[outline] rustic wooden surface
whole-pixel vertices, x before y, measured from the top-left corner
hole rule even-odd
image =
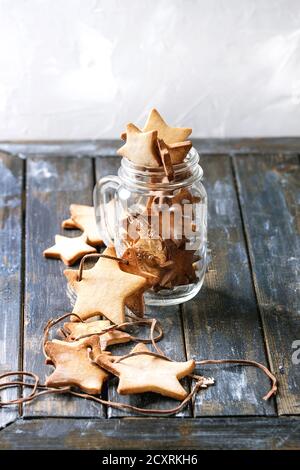
[[[34,371],[44,380],[46,375],[50,375],[52,368],[44,364],[44,358],[41,352],[43,329],[48,319],[58,317],[67,312],[72,312],[70,294],[66,288],[66,281],[62,271],[66,268],[62,262],[45,259],[42,255],[43,251],[54,244],[54,236],[58,233],[63,233],[67,236],[77,236],[82,232],[70,230],[63,231],[60,226],[61,222],[69,216],[69,205],[73,202],[91,204],[91,189],[93,185],[93,163],[91,159],[67,158],[59,157],[49,160],[37,157],[27,159],[26,188],[26,256],[24,330],[24,369]],[[79,399],[74,400],[63,396],[58,400],[52,396],[40,400],[24,407],[24,416],[94,416],[95,412],[103,417],[103,410],[89,402],[84,402]]]
[[[20,336],[22,320],[21,310],[22,292],[22,287],[21,283],[22,275],[22,197],[23,175],[23,162],[19,159],[8,154],[0,153],[0,319],[1,323],[0,330],[0,373],[3,373],[18,369],[21,365],[21,356],[19,356]],[[4,409],[0,412],[0,428],[12,421],[18,416],[18,409],[16,407]],[[16,391],[10,390],[1,396],[3,401],[18,397]]]
[[[26,156],[40,154],[54,155],[61,154],[65,155],[92,156],[114,156],[121,143],[119,139],[109,140],[101,140],[59,141],[17,141],[19,142],[4,141],[0,142],[0,150],[6,151],[26,157]],[[226,153],[231,155],[236,154],[245,154],[254,153],[259,154],[268,152],[271,153],[278,152],[291,153],[300,152],[300,137],[279,137],[277,138],[225,138],[193,139],[193,144],[196,149],[203,153],[222,154]]]
[[[280,393],[277,400],[279,414],[300,414],[300,364],[293,364],[292,355],[294,351],[292,345],[294,341],[300,339],[300,315],[299,303],[300,293],[299,270],[300,260],[299,256],[300,250],[300,169],[298,155],[271,155],[266,158],[262,155],[257,157],[237,157],[235,164],[242,209],[249,246],[255,288],[262,319],[269,358],[273,371],[280,374]]]
[[[300,139],[230,140],[196,140],[195,145],[204,155],[202,160],[209,203],[209,244],[212,260],[202,289],[195,299],[180,307],[148,309],[147,314],[161,319],[166,335],[161,347],[172,357],[183,360],[187,357],[210,358],[238,357],[258,360],[270,366],[279,379],[280,392],[275,400],[265,403],[260,399],[269,386],[268,380],[256,369],[237,366],[204,366],[201,371],[216,378],[216,385],[198,395],[193,409],[189,408],[178,417],[154,419],[142,417],[136,418],[128,412],[105,409],[101,406],[61,396],[42,399],[20,409],[0,409],[0,448],[97,448],[210,449],[223,448],[294,449],[300,447],[300,427],[299,408],[300,365],[292,364],[293,342],[300,339],[299,304],[299,211],[299,158]],[[42,380],[52,369],[45,364],[41,351],[41,338],[43,327],[47,320],[70,310],[75,297],[66,288],[62,262],[42,258],[42,250],[52,245],[55,233],[76,236],[78,231],[62,231],[60,222],[67,216],[70,202],[91,203],[94,182],[99,176],[115,172],[119,162],[114,155],[118,144],[114,141],[88,142],[46,144],[0,143],[0,149],[21,155],[24,159],[0,154],[0,313],[2,321],[0,332],[1,372],[20,367],[38,372]],[[123,401],[144,406],[146,400],[151,406],[167,407],[175,403],[150,394],[145,397],[122,397]],[[118,399],[114,380],[103,393],[111,399]]]
[[[63,450],[68,449],[107,450],[122,449],[161,450],[182,449],[213,450],[218,449],[247,450],[292,450],[299,449],[300,431],[300,419],[292,417],[288,419],[284,418],[265,418],[250,417],[246,418],[205,418],[197,419],[167,418],[145,419],[129,418],[107,420],[61,419],[44,419],[20,420],[8,427],[2,434],[1,443],[2,449],[55,449]]]
[[[187,351],[189,357],[197,359],[247,358],[267,364],[267,360],[264,348],[261,325],[254,292],[237,198],[232,171],[230,157],[222,155],[210,155],[202,158],[202,165],[205,170],[204,184],[208,194],[208,237],[211,254],[211,261],[204,285],[198,295],[188,303],[182,305]],[[268,389],[268,379],[257,369],[229,365],[231,366],[205,366],[201,371],[216,378],[217,386],[197,395],[195,403],[195,416],[238,415],[262,415],[275,413],[273,400],[266,402],[261,399],[263,390]]]

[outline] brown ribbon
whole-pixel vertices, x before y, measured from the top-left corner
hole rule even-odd
[[[58,388],[51,388],[39,383],[39,377],[34,373],[22,371],[15,372],[10,372],[0,375],[0,380],[7,377],[15,375],[34,379],[34,383],[29,383],[23,380],[17,380],[9,382],[0,383],[0,390],[6,389],[19,386],[31,388],[32,390],[28,396],[15,399],[4,402],[0,400],[0,407],[8,406],[32,401],[42,395],[68,393],[71,395],[86,399],[91,400],[97,403],[119,409],[125,409],[146,415],[171,415],[177,413],[186,406],[189,401],[193,399],[201,387],[206,387],[204,377],[193,374],[189,375],[196,382],[192,389],[185,399],[176,406],[170,409],[149,409],[103,399],[89,394],[77,392],[68,387]],[[114,362],[121,362],[127,358],[139,355],[148,355],[169,361],[173,361],[163,353],[156,343],[163,336],[163,331],[156,319],[143,320],[135,319],[137,317],[131,317],[133,321],[125,322],[119,325],[114,325],[102,331],[100,335],[121,327],[136,325],[150,325],[150,339],[142,339],[135,337],[135,341],[151,342],[156,352],[136,352],[127,354],[119,358]],[[277,389],[277,381],[275,376],[263,365],[255,361],[247,360],[222,359],[220,360],[209,360],[195,361],[197,365],[212,364],[236,364],[254,366],[262,370],[272,381],[272,386],[268,393],[262,398],[266,400],[276,393]],[[49,320],[44,330],[43,350],[45,355],[45,344],[48,339],[50,329],[55,325],[64,319],[72,315],[76,316],[82,321],[76,314],[68,313],[54,320]],[[154,337],[155,330],[158,330],[158,335]]]

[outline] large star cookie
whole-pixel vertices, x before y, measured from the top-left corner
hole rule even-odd
[[[77,297],[73,312],[80,316],[84,320],[97,314],[101,314],[114,323],[119,324],[125,321],[125,310],[126,300],[134,295],[139,294],[145,290],[147,286],[147,281],[142,277],[124,272],[120,269],[118,261],[104,258],[100,258],[92,268],[84,271],[81,281],[76,281],[77,272],[72,270],[65,270],[65,275],[77,294]],[[113,248],[107,248],[103,254],[115,256],[115,252]]]
[[[119,377],[119,382],[117,391],[121,394],[131,394],[149,392],[154,392],[176,399],[181,400],[185,398],[188,393],[179,382],[180,379],[192,373],[195,367],[195,361],[191,360],[184,362],[172,362],[165,359],[143,354],[124,359],[123,361],[116,363],[119,358],[102,354],[98,356],[93,352],[93,358],[100,366]],[[138,343],[132,350],[133,353],[137,353],[149,352],[149,349],[142,343]]]
[[[65,265],[70,266],[76,262],[80,258],[87,254],[96,252],[97,250],[93,247],[87,244],[87,237],[84,232],[80,237],[70,238],[59,235],[55,235],[55,245],[45,250],[43,253],[45,257],[52,258],[61,259]]]
[[[89,357],[89,349],[93,349],[94,353],[102,354],[99,344],[99,338],[95,336],[87,339],[74,342],[67,342],[58,340],[48,341],[45,346],[45,351],[47,356],[46,363],[54,365],[56,370],[47,378],[46,383],[48,387],[55,387],[73,386],[78,387],[85,392],[91,394],[100,394],[103,383],[107,378],[108,374],[96,364],[91,361]]]

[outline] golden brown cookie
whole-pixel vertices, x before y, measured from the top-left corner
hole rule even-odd
[[[98,314],[104,315],[109,320],[116,324],[124,322],[125,316],[125,310],[126,299],[135,294],[140,293],[142,289],[146,289],[147,283],[143,277],[124,272],[120,269],[118,261],[104,258],[100,258],[92,269],[84,270],[81,282],[76,280],[78,274],[66,269],[64,273],[77,294],[77,297],[73,312],[80,316],[84,320],[89,318]],[[107,248],[103,253],[111,256],[115,256],[115,252],[113,248]]]
[[[174,165],[182,163],[184,159],[185,158],[192,147],[192,142],[190,141],[183,141],[185,142],[181,142],[170,144],[166,144],[168,151],[170,155],[172,164]]]
[[[92,347],[94,353],[104,355],[99,346],[99,338],[95,336],[87,339],[74,342],[68,342],[56,340],[48,341],[45,346],[45,351],[47,355],[46,363],[51,364],[55,366],[55,371],[46,379],[46,386],[55,388],[58,387],[71,386],[78,387],[85,392],[91,394],[100,394],[103,383],[107,378],[108,374],[96,364],[92,362],[89,356],[89,351]]]
[[[157,131],[143,132],[137,127],[131,123],[126,126],[126,143],[116,152],[121,156],[126,158],[136,164],[140,166],[153,167],[157,167],[161,166],[161,161],[158,149],[157,142]]]
[[[91,335],[95,335],[99,334],[104,330],[111,326],[110,320],[95,320],[97,321],[83,322],[68,322],[64,323],[62,329],[65,334],[68,341],[76,341],[80,339],[84,336]]]
[[[80,338],[91,335],[98,335],[106,329],[110,327],[111,323],[107,320],[98,320],[96,321],[80,323],[82,322],[69,322],[64,324],[62,329],[66,336],[66,341],[78,341]],[[99,338],[101,349],[103,351],[109,346],[117,344],[126,343],[131,341],[131,336],[127,333],[123,331],[117,330],[112,330],[108,332],[100,335]]]
[[[71,227],[70,219],[74,225],[78,228],[82,230],[86,234],[88,239],[88,243],[94,246],[98,246],[103,244],[97,225],[96,220],[94,208],[93,206],[75,204],[71,204],[70,207],[71,218],[63,222],[64,228],[68,228],[67,226]]]
[[[166,144],[172,144],[180,142],[186,141],[187,137],[191,134],[192,130],[191,128],[182,128],[170,127],[163,119],[159,113],[156,109],[152,109],[150,112],[145,125],[142,132],[147,132],[156,130],[158,133],[158,138],[163,139]]]
[[[96,252],[97,250],[93,247],[87,244],[87,237],[84,232],[80,237],[70,238],[59,235],[55,235],[55,245],[45,250],[43,253],[45,257],[50,258],[61,259],[65,265],[70,266],[76,262],[80,258],[87,254]]]
[[[196,282],[197,278],[193,265],[195,258],[194,256],[195,252],[194,250],[188,250],[177,248],[175,243],[170,240],[169,243],[173,243],[172,253],[170,256],[173,262],[169,269],[167,269],[164,275],[161,279],[160,283],[161,287],[165,287],[170,288],[173,286],[184,285],[191,283]]]
[[[119,377],[119,382],[117,391],[121,394],[132,394],[148,392],[153,392],[179,400],[183,400],[188,394],[178,380],[192,373],[195,367],[195,361],[191,360],[184,362],[173,362],[146,354],[142,354],[125,359],[118,363],[114,362],[120,357],[112,356],[106,356],[103,354],[98,355],[93,352],[93,358],[99,366]],[[143,343],[139,343],[133,348],[132,353],[142,353],[151,351]]]
[[[168,148],[164,141],[161,139],[157,140],[160,153],[161,159],[164,169],[169,181],[171,181],[174,177],[174,173],[173,166],[170,153]]]

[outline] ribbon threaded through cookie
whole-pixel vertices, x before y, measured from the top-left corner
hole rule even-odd
[[[140,408],[133,405],[121,403],[108,400],[92,395],[75,391],[69,386],[59,388],[47,387],[43,384],[41,384],[38,376],[32,372],[20,371],[3,373],[0,377],[0,381],[6,377],[15,376],[27,377],[33,379],[35,383],[30,383],[25,380],[17,380],[0,383],[0,391],[15,387],[20,387],[32,389],[31,393],[27,396],[5,401],[0,401],[0,408],[2,407],[30,402],[43,395],[52,394],[62,394],[67,393],[71,395],[90,400],[100,404],[119,409],[125,409],[145,415],[157,415],[166,416],[178,413],[192,400],[201,388],[205,388],[214,383],[213,379],[193,374],[189,375],[191,379],[196,381],[188,395],[176,406],[170,409],[163,410],[159,409]],[[149,355],[173,362],[173,360],[167,357],[156,344],[163,335],[163,330],[156,319],[147,319],[141,320],[131,316],[132,321],[124,322],[119,325],[113,325],[105,329],[98,334],[100,335],[118,328],[137,325],[150,325],[150,338],[145,338],[132,337],[132,341],[147,342],[152,344],[156,352],[135,352],[123,355],[115,362],[120,362],[125,359],[130,357],[144,354]],[[262,370],[270,379],[272,383],[272,387],[262,399],[266,400],[276,393],[277,389],[277,382],[276,378],[269,370],[266,366],[255,361],[234,359],[221,359],[219,360],[209,360],[195,361],[197,365],[214,364],[236,364],[254,366]],[[45,355],[44,345],[48,339],[50,329],[64,319],[74,314],[68,313],[54,320],[49,320],[46,325],[44,331],[43,350]],[[155,329],[158,331],[158,336],[154,336]],[[80,319],[81,322],[85,322]]]

